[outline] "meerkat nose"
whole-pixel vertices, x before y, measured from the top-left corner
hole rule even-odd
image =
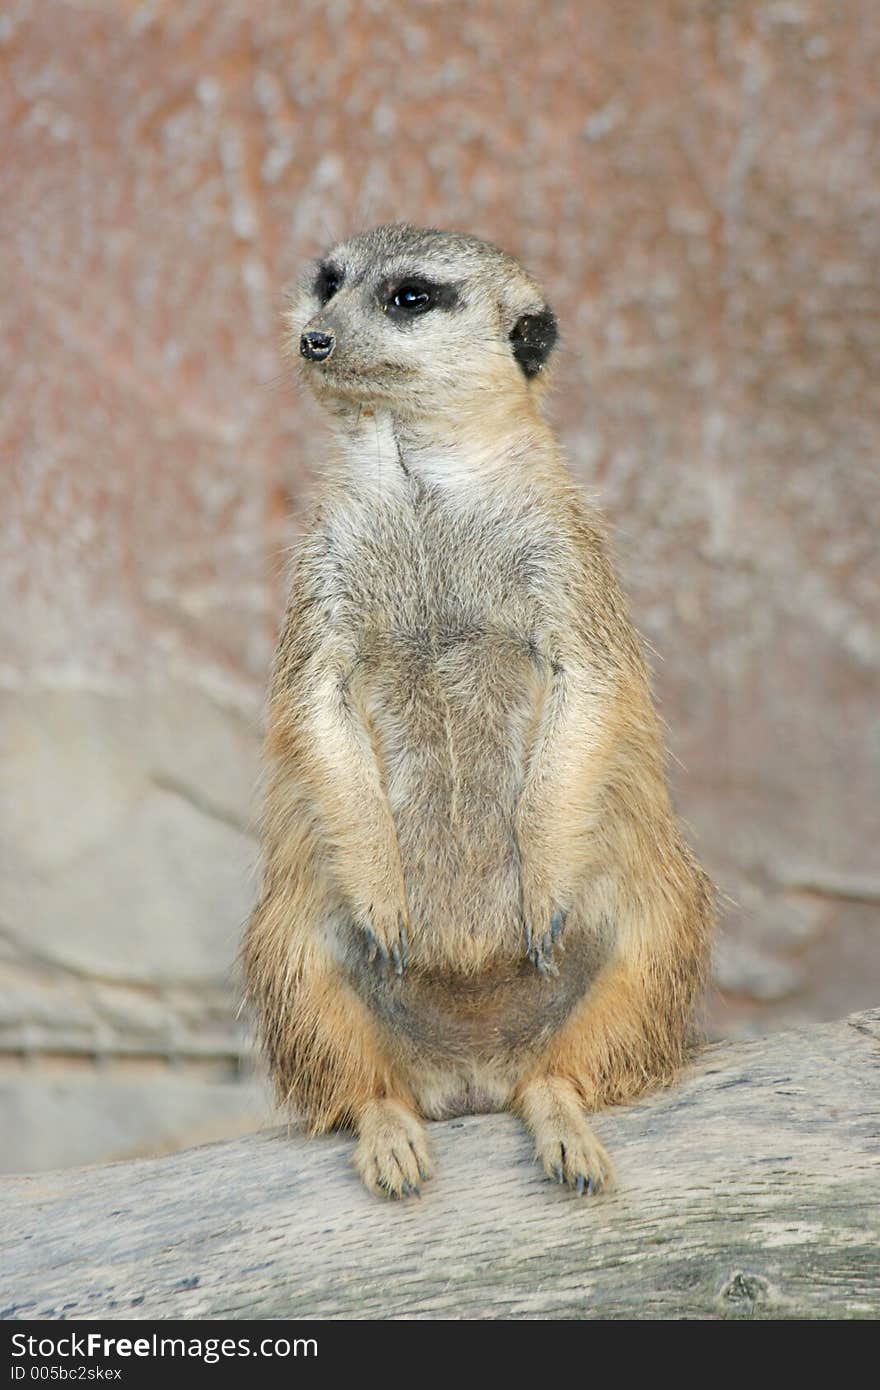
[[[335,336],[331,333],[316,331],[303,332],[300,342],[300,353],[306,359],[320,362],[330,357],[335,347]]]

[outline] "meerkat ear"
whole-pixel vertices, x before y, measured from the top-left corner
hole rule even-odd
[[[509,335],[514,356],[526,377],[533,380],[542,371],[558,338],[558,327],[555,315],[548,305],[539,312],[523,314],[519,317]]]

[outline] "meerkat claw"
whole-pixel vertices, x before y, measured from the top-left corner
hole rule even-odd
[[[409,958],[409,942],[404,922],[404,915],[400,912],[392,930],[382,925],[381,918],[378,924],[375,915],[371,912],[364,912],[355,919],[356,924],[360,926],[367,948],[366,954],[369,964],[377,963],[398,978],[402,976],[408,964]]]
[[[550,954],[546,952],[544,946],[536,946],[530,953],[530,958],[533,964],[542,975],[557,976],[559,972],[558,967],[552,958]]]
[[[567,911],[557,910],[552,914],[550,925],[550,935],[551,939],[554,944],[560,942],[564,928],[567,915]]]
[[[544,975],[558,976],[558,967],[554,960],[555,953],[564,951],[562,935],[568,911],[556,908],[551,915],[548,929],[539,935],[535,933],[531,920],[525,919],[524,924],[526,943],[526,953],[532,964]]]

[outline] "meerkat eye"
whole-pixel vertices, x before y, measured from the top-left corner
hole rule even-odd
[[[407,281],[398,287],[391,296],[389,302],[389,307],[400,313],[411,316],[423,313],[433,307],[435,300],[432,286],[420,281]]]
[[[385,312],[394,319],[404,322],[434,309],[453,311],[461,305],[459,285],[451,283],[438,283],[416,277],[402,280],[395,285],[387,282],[380,290],[381,300]]]
[[[339,290],[343,282],[344,272],[329,264],[320,266],[314,285],[314,292],[322,305],[326,304]]]

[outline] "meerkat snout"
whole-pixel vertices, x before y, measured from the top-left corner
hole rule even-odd
[[[336,340],[334,333],[312,330],[303,333],[300,340],[300,355],[306,359],[317,362],[323,362],[331,356],[334,350]]]

